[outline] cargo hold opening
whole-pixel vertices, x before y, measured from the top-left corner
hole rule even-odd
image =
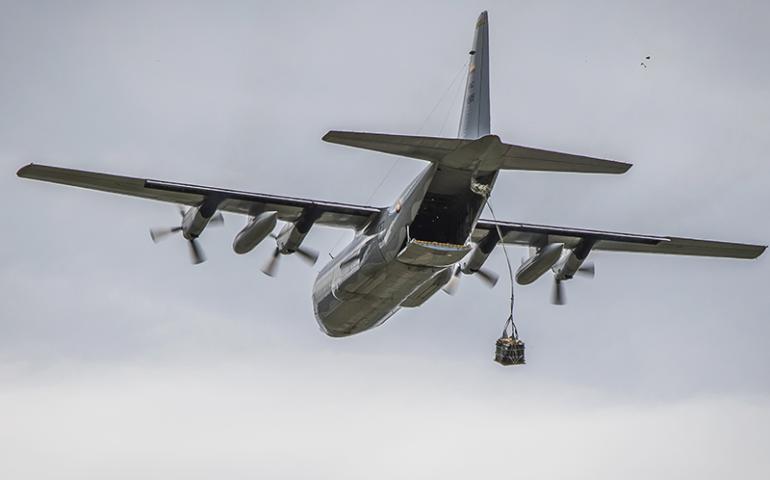
[[[419,240],[461,245],[465,243],[470,234],[475,216],[482,204],[483,198],[469,191],[458,194],[441,194],[428,192],[422,202],[417,215],[410,226],[410,234],[412,238]]]

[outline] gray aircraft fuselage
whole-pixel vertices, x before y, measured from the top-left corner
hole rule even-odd
[[[320,271],[313,288],[314,311],[322,330],[330,336],[347,336],[378,326],[402,307],[418,307],[451,280],[457,264],[472,250],[469,241],[499,171],[477,172],[431,164],[408,186],[392,207],[383,210],[372,223],[356,235],[351,243]],[[490,134],[488,30],[487,13],[483,12],[477,21],[469,63],[458,138],[475,140]],[[488,188],[484,195],[471,191],[472,183]]]
[[[432,165],[424,170],[404,192],[392,207],[384,210],[367,228],[357,233],[352,242],[319,272],[313,290],[313,300],[316,317],[323,331],[331,336],[347,336],[378,326],[402,307],[418,307],[444,286],[451,279],[457,264],[471,250],[468,241],[485,204],[485,197],[469,190],[472,181],[491,187],[496,177],[497,171],[482,179],[473,177],[466,171],[454,171]]]

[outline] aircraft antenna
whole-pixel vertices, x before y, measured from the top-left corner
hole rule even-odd
[[[445,116],[438,134],[439,136],[443,136],[444,130],[448,122],[450,116],[453,110],[452,107],[454,105],[461,102],[462,95],[464,92],[461,83],[458,83],[455,94],[453,95],[453,99],[449,103],[449,105]],[[467,62],[462,68],[461,73],[467,66]]]
[[[421,126],[417,131],[416,135],[420,135],[423,133],[428,122],[441,104],[446,98],[453,86],[458,82],[463,72],[468,68],[468,62],[465,62],[455,74],[451,82],[444,92],[439,98],[434,106],[423,121]],[[404,157],[397,156],[393,161],[388,169],[381,179],[377,186],[372,191],[365,203],[367,205],[369,204],[390,176],[397,165]],[[446,121],[446,119],[441,127],[442,132]],[[451,112],[451,104],[450,102],[449,112]],[[442,134],[440,130],[439,135]]]
[[[455,84],[462,85],[457,83],[462,77],[462,73],[466,71],[468,67],[467,60],[457,71],[448,86],[423,121],[420,127],[417,131],[416,135],[421,135],[425,129],[430,119],[449,94]],[[369,205],[372,200],[393,172],[403,157],[396,156],[392,163],[375,188],[371,192],[364,204]],[[335,257],[331,254],[340,244],[346,233],[343,230],[340,234],[334,244],[330,249],[328,253],[331,258]],[[441,126],[440,135],[443,130],[446,123],[446,117]],[[451,101],[450,103],[447,118],[451,109]]]
[[[453,87],[462,77],[462,73],[466,71],[468,67],[468,62],[466,61],[455,74],[452,80],[424,120],[416,135],[422,134],[428,122],[438,108],[444,101],[450,93]],[[449,112],[451,112],[451,106],[453,102],[450,102],[449,107]],[[442,124],[441,130],[443,130],[444,125]],[[442,134],[440,130],[439,135]],[[461,86],[461,83],[457,84]]]

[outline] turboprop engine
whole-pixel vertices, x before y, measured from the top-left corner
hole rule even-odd
[[[483,267],[485,263],[494,249],[498,242],[498,238],[496,234],[489,234],[475,246],[464,262],[461,264],[458,272],[469,275],[474,273],[490,288],[495,286],[499,278],[495,272]]]
[[[247,253],[253,249],[269,235],[275,228],[277,221],[277,212],[273,211],[268,211],[260,214],[252,218],[248,223],[236,236],[233,242],[233,250],[238,254],[243,254]]]
[[[457,267],[448,283],[443,287],[443,291],[450,295],[455,295],[459,286],[460,278],[460,274],[475,275],[483,281],[485,285],[491,288],[495,286],[499,278],[497,274],[483,266],[497,243],[499,238],[495,235],[489,235],[477,244],[476,244],[463,262]]]
[[[302,243],[319,214],[315,211],[311,210],[306,210],[298,220],[292,223],[288,223],[279,231],[278,235],[273,235],[276,241],[276,247],[267,263],[262,267],[262,272],[271,277],[276,275],[277,271],[278,261],[281,255],[286,255],[295,253],[310,265],[314,265],[318,258],[318,252],[308,247],[303,246]]]
[[[516,281],[521,285],[526,285],[535,281],[553,266],[560,259],[563,249],[563,244],[550,244],[538,249],[535,254],[525,261],[518,269],[516,273]]]
[[[209,208],[199,207],[192,207],[185,212],[182,216],[181,231],[184,238],[188,240],[196,239],[201,234],[212,218],[218,212],[213,211]]]
[[[209,224],[214,225],[222,225],[224,221],[222,214],[218,212],[216,203],[210,202],[204,202],[202,205],[190,208],[186,211],[180,205],[179,212],[182,218],[181,224],[177,226],[168,228],[156,228],[150,229],[150,235],[154,243],[156,243],[174,233],[181,232],[182,236],[188,241],[192,263],[197,264],[202,263],[206,259],[198,243],[197,239],[203,231]]]
[[[553,266],[554,278],[554,283],[551,302],[556,305],[564,305],[566,301],[564,292],[563,281],[571,279],[577,274],[592,278],[595,276],[595,267],[593,263],[585,261],[593,246],[593,241],[584,239],[576,246],[557,264]]]
[[[573,278],[576,273],[585,273],[589,272],[593,273],[595,268],[591,262],[584,263],[586,257],[580,258],[579,254],[576,249],[569,252],[561,262],[553,267],[555,281],[561,281]]]

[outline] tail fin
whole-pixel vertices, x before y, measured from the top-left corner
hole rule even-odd
[[[470,52],[470,60],[465,93],[458,134],[458,138],[475,140],[486,135],[490,134],[490,105],[489,82],[489,51],[488,28],[488,16],[486,10],[479,15],[476,25],[472,50]]]

